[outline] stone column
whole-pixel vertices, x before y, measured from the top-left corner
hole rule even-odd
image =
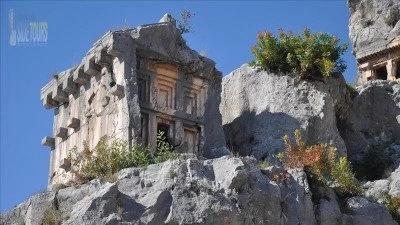
[[[387,73],[388,73],[387,80],[395,80],[396,78],[396,68],[397,70],[395,62],[391,59],[389,60],[388,60],[386,65]]]
[[[184,132],[183,125],[181,120],[176,120],[175,123],[175,132],[174,130],[175,134],[175,139],[173,145],[176,146],[180,145],[184,142],[183,141],[184,136],[183,138]]]
[[[157,142],[157,118],[156,113],[152,112],[150,113],[149,114],[149,126],[148,139],[148,143],[150,147],[151,152],[156,152]]]
[[[366,63],[360,64],[358,67],[359,73],[357,77],[357,85],[364,84],[369,80],[375,79],[374,78],[373,69],[370,63],[368,62]]]

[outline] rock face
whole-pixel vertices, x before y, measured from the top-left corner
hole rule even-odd
[[[58,214],[58,219],[64,224],[199,224],[262,224],[271,225],[302,224],[306,225],[321,224],[335,224],[352,225],[379,224],[392,225],[396,224],[385,208],[362,197],[352,198],[345,203],[348,213],[344,213],[332,191],[330,191],[330,198],[324,198],[313,202],[311,190],[306,176],[303,170],[298,169],[285,171],[272,167],[265,170],[260,170],[252,158],[223,157],[218,159],[202,161],[195,158],[184,159],[151,165],[143,169],[129,168],[119,172],[117,181],[113,183],[102,183],[96,180],[78,187],[70,187],[56,191],[51,191],[35,195],[9,212],[0,216],[0,224],[41,224],[44,218],[44,212],[52,207]],[[314,212],[314,207],[319,209]]]
[[[399,199],[400,197],[400,167],[393,172],[391,174],[387,179],[383,179],[370,182],[367,182],[364,186],[365,192],[365,196],[369,198],[374,199],[379,203],[385,204],[389,203],[390,199]],[[397,214],[400,214],[400,208],[397,208]]]
[[[361,58],[372,53],[381,51],[386,48],[389,43],[395,38],[400,35],[400,0],[387,0],[383,1],[379,0],[348,0],[351,15],[349,22],[349,35],[352,42],[353,49],[356,54],[356,58]]]
[[[341,86],[333,83],[329,86],[321,82],[312,82],[300,81],[289,75],[281,76],[254,69],[246,65],[244,65],[223,78],[220,110],[222,115],[222,122],[228,147],[241,155],[252,155],[259,159],[269,157],[284,149],[282,137],[287,134],[291,136],[295,129],[301,129],[303,133],[303,138],[308,144],[327,143],[336,146],[341,154],[346,155],[346,147],[336,127],[336,115],[346,114],[348,102],[339,92],[332,94],[332,96],[339,96],[332,100],[330,89],[335,90]]]
[[[342,135],[347,147],[349,158],[354,161],[362,158],[364,153],[369,149],[370,144],[377,142],[393,142],[400,140],[400,83],[396,81],[377,81],[370,81],[367,85],[358,88],[359,94],[353,100],[352,106],[344,127],[340,128]]]

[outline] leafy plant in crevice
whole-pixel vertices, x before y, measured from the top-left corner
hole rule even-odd
[[[44,213],[43,217],[42,222],[43,225],[61,225],[62,221],[62,219],[61,212],[58,210],[51,207],[45,210]]]
[[[195,13],[185,9],[183,9],[180,13],[180,17],[177,21],[176,19],[177,25],[177,27],[180,32],[179,40],[179,44],[182,46],[186,46],[186,41],[183,36],[183,34],[193,32],[192,27],[190,23],[190,21],[195,15]]]
[[[258,164],[258,165],[260,169],[265,169],[269,167],[270,166],[268,162],[264,161],[263,161]]]
[[[284,164],[287,169],[296,168],[304,168],[311,180],[318,183],[333,187],[337,192],[346,194],[347,195],[357,195],[362,193],[362,189],[359,184],[352,171],[351,166],[346,157],[337,157],[337,148],[323,144],[319,144],[308,146],[302,141],[300,130],[295,130],[294,134],[295,142],[292,144],[287,134],[283,138],[285,145],[285,152],[281,154],[279,158],[281,158]]]
[[[192,12],[186,9],[183,9],[180,13],[180,19],[177,20],[178,24],[177,23],[178,28],[181,32],[181,34],[189,33],[192,32],[192,28],[190,22],[191,18],[195,16],[195,13]]]
[[[347,45],[343,43],[336,37],[323,32],[311,33],[309,29],[305,28],[302,34],[295,35],[291,32],[286,32],[280,28],[278,36],[274,36],[271,32],[257,33],[257,44],[253,46],[251,50],[255,58],[250,63],[251,66],[257,67],[268,71],[284,73],[295,73],[302,79],[320,79],[330,76],[335,73],[343,73],[347,67],[341,56],[347,49]]]
[[[88,145],[84,143],[83,151],[78,152],[77,146],[70,150],[68,158],[71,163],[71,171],[74,176],[75,183],[84,183],[96,178],[110,182],[115,182],[117,179],[116,173],[122,169],[132,167],[144,167],[150,164],[163,162],[167,160],[176,158],[176,154],[172,152],[172,146],[163,139],[163,133],[159,132],[157,135],[157,150],[153,153],[150,152],[150,147],[144,147],[140,145],[134,145],[130,147],[127,142],[119,139],[112,141],[111,144],[107,144],[107,136],[102,137],[93,149],[90,149]]]
[[[400,221],[400,196],[392,197],[389,196],[389,199],[387,203],[385,203],[385,205],[389,210],[393,216],[395,220],[399,223]]]

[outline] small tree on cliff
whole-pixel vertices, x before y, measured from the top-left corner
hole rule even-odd
[[[311,33],[309,29],[305,28],[302,34],[294,34],[280,29],[277,37],[268,31],[257,34],[257,44],[253,46],[251,50],[255,57],[250,63],[250,65],[266,70],[274,72],[289,73],[296,73],[302,79],[319,79],[331,76],[332,74],[344,72],[347,66],[341,57],[348,47],[336,37],[323,32]]]

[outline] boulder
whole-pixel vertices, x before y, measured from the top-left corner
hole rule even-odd
[[[370,201],[364,197],[353,197],[347,200],[346,207],[349,211],[351,215],[346,219],[344,224],[353,224],[374,225],[380,224],[389,225],[396,225],[397,223],[392,217],[387,208],[380,204],[376,203]]]
[[[244,65],[223,78],[220,110],[222,115],[222,122],[228,147],[235,153],[242,155],[252,155],[259,159],[269,158],[284,149],[282,137],[287,134],[292,137],[295,129],[301,129],[304,141],[308,144],[326,143],[337,147],[340,154],[346,155],[346,148],[336,126],[336,115],[346,115],[348,101],[338,93],[332,95],[337,96],[334,101],[331,94],[334,84],[330,86],[322,82],[316,81],[312,82],[299,80],[293,75],[281,75],[255,69],[247,65]],[[336,85],[339,87],[344,85]]]
[[[366,191],[365,192],[365,196],[370,198],[373,199],[379,199],[385,197],[387,194],[389,190],[389,184],[390,184],[389,180],[383,179],[382,180],[378,180],[371,182],[367,182],[367,183],[363,185],[363,187]]]
[[[368,149],[371,144],[376,143],[388,143],[400,141],[400,123],[396,119],[400,114],[400,82],[396,81],[388,81],[376,80],[358,88],[359,94],[353,99],[353,103],[349,115],[342,127],[339,128],[346,145],[348,155],[352,161],[360,160]],[[394,150],[390,152],[396,152]]]

